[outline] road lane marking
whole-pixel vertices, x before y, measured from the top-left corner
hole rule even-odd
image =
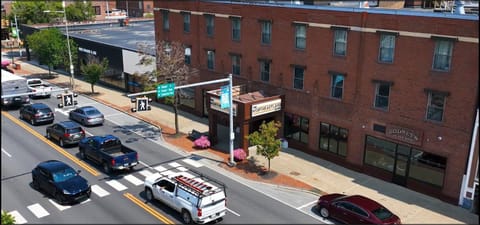
[[[241,215],[232,210],[228,208],[226,208],[227,210],[228,211],[237,216],[239,216]]]
[[[59,204],[53,200],[51,199],[47,200],[51,203],[57,208],[61,211],[65,210],[66,209],[71,208],[71,206],[64,206]]]
[[[156,166],[154,169],[160,172],[166,171],[167,169],[165,167],[161,166]]]
[[[40,204],[36,203],[36,204],[31,205],[27,207],[37,218],[41,218],[50,215]]]
[[[26,130],[39,139],[45,143],[50,146],[55,150],[71,160],[72,161],[90,173],[94,176],[99,176],[100,174],[97,170],[93,168],[84,162],[80,160],[68,152],[51,141],[41,134],[31,128],[13,116],[6,112],[2,111],[2,115],[8,118],[15,123]]]
[[[134,203],[139,206],[152,215],[158,219],[166,224],[175,224],[174,222],[169,219],[165,216],[161,214],[150,206],[146,204],[142,201],[131,194],[129,193],[124,193],[123,196],[130,200]]]
[[[138,186],[144,183],[142,182],[144,181],[142,181],[136,177],[130,174],[130,175],[125,176],[124,178],[136,186]]]
[[[185,172],[189,170],[188,169],[182,166],[175,168],[181,171],[181,172]]]
[[[172,162],[172,163],[167,164],[174,168],[176,167],[180,167],[182,165],[176,162]]]
[[[188,164],[196,168],[200,167],[203,165],[199,163],[194,160],[193,160],[189,158],[182,160],[183,161]]]
[[[146,177],[148,177],[152,175],[153,173],[147,170],[143,170],[139,172],[140,174]]]
[[[84,204],[91,201],[90,197],[89,199],[87,199],[81,202],[80,204]]]
[[[305,207],[316,203],[318,201],[316,200],[314,201],[313,201],[309,203],[304,204],[304,205],[298,207],[295,209],[301,209]]]
[[[13,216],[15,219],[15,224],[24,224],[28,222],[17,210],[15,210],[8,213]]]
[[[10,155],[5,149],[1,148],[2,152],[5,154],[9,157],[11,157],[11,153]]]
[[[91,188],[92,192],[94,193],[101,198],[102,197],[109,195],[110,193],[102,188],[98,185],[94,184],[96,185],[92,185]]]
[[[169,176],[168,177],[171,175],[175,174],[176,173],[170,170],[167,170],[160,173],[161,174],[165,176]]]
[[[139,160],[139,163],[150,169],[154,169],[152,167],[145,163]]]
[[[115,180],[112,180],[105,182],[110,185],[112,187],[118,191],[122,191],[128,189],[128,188],[119,182]]]

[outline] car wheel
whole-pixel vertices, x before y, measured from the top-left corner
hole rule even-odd
[[[321,207],[320,210],[320,215],[325,218],[328,218],[329,217],[329,213],[328,209],[327,209],[323,207]]]
[[[147,201],[152,202],[154,199],[152,191],[150,188],[145,188],[145,193]]]
[[[190,214],[187,210],[183,209],[182,212],[182,218],[184,223],[186,224],[190,224],[192,223],[192,219]]]
[[[103,165],[103,169],[105,173],[110,173],[111,171],[111,169],[108,165],[108,164],[104,162]]]
[[[83,149],[80,149],[79,155],[80,153],[80,158],[83,160],[85,160],[86,156],[85,157],[85,153]]]
[[[30,124],[33,125],[35,125],[35,121],[32,117],[30,120]]]
[[[51,139],[51,135],[50,132],[47,132],[46,135],[47,139]]]
[[[24,118],[23,114],[21,113],[20,112],[19,118],[23,120]]]
[[[59,145],[62,147],[66,146],[65,145],[64,141],[62,140],[64,139],[59,139]]]
[[[36,180],[33,176],[32,178],[32,187],[37,190],[39,190],[40,189],[37,179]]]

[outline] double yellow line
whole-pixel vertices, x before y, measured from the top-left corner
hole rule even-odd
[[[63,155],[68,158],[81,167],[90,173],[94,176],[99,176],[100,174],[98,171],[93,168],[77,158],[54,143],[41,134],[31,128],[13,116],[8,113],[4,111],[2,111],[2,116],[6,117],[29,132],[39,139],[44,142]]]
[[[155,217],[160,220],[166,224],[175,224],[175,223],[155,210],[150,206],[146,204],[136,197],[129,193],[124,193],[124,196],[131,201],[142,208],[146,211],[153,215]]]

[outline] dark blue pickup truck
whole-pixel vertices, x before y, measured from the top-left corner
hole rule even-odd
[[[134,150],[128,147],[123,145],[118,137],[111,135],[107,135],[103,136],[94,136],[86,137],[80,140],[79,145],[79,151],[81,159],[89,159],[94,162],[102,166],[105,172],[109,174],[113,170],[133,169],[134,166],[138,164],[138,153]]]

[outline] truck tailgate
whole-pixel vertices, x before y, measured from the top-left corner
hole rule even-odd
[[[117,156],[114,156],[115,164],[113,167],[122,169],[123,168],[127,168],[135,165],[138,163],[137,152],[130,152],[128,153],[120,153],[120,155],[116,154],[115,155]]]

